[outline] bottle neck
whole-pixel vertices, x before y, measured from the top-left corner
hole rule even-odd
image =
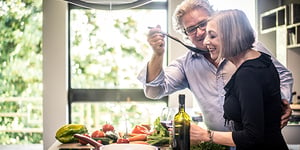
[[[185,105],[183,104],[179,104],[179,112],[185,112]]]

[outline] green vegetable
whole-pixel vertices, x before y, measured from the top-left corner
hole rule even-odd
[[[58,129],[56,133],[55,138],[62,143],[73,143],[78,142],[78,139],[73,136],[75,134],[83,134],[88,133],[88,131],[85,125],[77,124],[66,124],[68,125],[64,125]]]
[[[107,137],[101,137],[97,138],[92,138],[97,141],[100,140],[103,145],[106,145],[114,143],[114,142],[111,138]]]
[[[160,117],[158,117],[154,122],[154,133],[151,135],[155,136],[164,137],[169,137],[169,132],[166,128],[161,125],[160,121]]]
[[[151,145],[157,146],[161,146],[170,144],[170,139],[171,141],[170,137],[169,132],[166,128],[161,125],[160,121],[160,117],[158,117],[154,122],[154,132],[151,136],[147,136],[147,141],[145,141]]]
[[[228,146],[221,145],[209,142],[205,142],[201,143],[197,145],[191,145],[190,150],[225,150],[229,148]]]
[[[170,137],[165,137],[153,136],[149,136],[148,135],[147,140],[146,142],[150,144],[150,145],[159,146],[168,145],[170,142]]]
[[[120,136],[116,133],[112,131],[108,131],[105,133],[106,137],[107,137],[113,140],[113,142],[117,142],[117,141],[119,137]]]

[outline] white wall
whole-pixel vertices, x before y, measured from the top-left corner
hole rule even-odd
[[[67,29],[67,7],[66,3],[62,0],[43,0],[43,143],[44,149],[48,149],[55,141],[55,134],[57,129],[62,125],[67,123]]]

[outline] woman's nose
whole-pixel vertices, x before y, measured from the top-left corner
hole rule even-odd
[[[205,45],[211,44],[210,43],[208,39],[207,36],[206,36],[203,42],[204,44]]]

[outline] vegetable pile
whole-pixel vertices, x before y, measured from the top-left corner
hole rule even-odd
[[[149,125],[135,125],[131,132],[124,136],[124,133],[121,132],[117,133],[113,125],[109,124],[104,124],[101,129],[93,131],[91,134],[88,134],[88,130],[84,125],[78,124],[70,124],[64,125],[58,129],[56,133],[55,138],[62,143],[74,143],[76,142],[82,145],[87,145],[88,143],[86,141],[80,140],[74,137],[74,134],[80,134],[81,136],[85,136],[89,137],[93,139],[97,142],[104,145],[115,143],[120,144],[128,143],[127,144],[133,143],[136,144],[147,144],[155,146],[160,146],[160,147],[164,146],[168,147],[171,142],[171,139],[169,133],[170,133],[160,122],[160,116],[153,122],[153,130],[151,130]],[[191,145],[190,150],[225,150],[229,147],[208,142],[204,142],[197,145]]]

